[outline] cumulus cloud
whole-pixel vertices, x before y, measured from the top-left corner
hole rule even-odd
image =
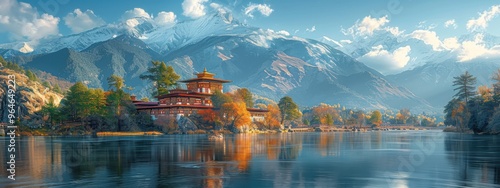
[[[490,10],[487,10],[479,14],[479,17],[475,19],[472,19],[468,21],[466,26],[468,30],[473,31],[480,29],[484,29],[487,27],[489,22],[500,13],[500,5],[495,5],[491,7]]]
[[[151,18],[150,14],[145,11],[144,9],[140,8],[134,8],[134,9],[126,11],[122,16],[123,21],[124,20],[128,20],[128,19],[140,17],[143,18],[151,19]]]
[[[105,24],[105,21],[101,18],[95,15],[93,11],[91,10],[87,10],[83,12],[79,9],[75,9],[72,13],[68,13],[63,19],[64,19],[66,25],[71,29],[73,33],[79,33]]]
[[[462,42],[461,47],[459,50],[458,59],[460,62],[464,62],[469,61],[474,59],[483,58],[487,59],[490,58],[499,58],[500,56],[500,45],[493,46],[492,48],[487,48],[483,41],[484,35],[482,34],[477,34],[473,40],[466,41]]]
[[[58,26],[60,19],[51,15],[47,14],[39,14],[36,8],[33,8],[30,4],[22,2],[18,2],[15,0],[0,0],[0,20],[0,32],[9,32],[15,40],[36,40],[52,35],[56,35],[59,33]]]
[[[455,37],[451,37],[449,38],[445,38],[447,39],[443,40],[443,45],[446,49],[453,50],[458,49],[460,47],[460,43],[459,43],[457,38]]]
[[[314,26],[313,26],[309,29],[310,28],[306,28],[307,33],[308,32],[312,32],[316,31],[316,27]]]
[[[410,46],[401,47],[393,51],[392,53],[384,49],[382,45],[372,47],[371,51],[357,59],[358,60],[365,63],[368,66],[386,75],[396,73],[402,70],[406,66],[410,59],[409,55],[408,55],[411,50]]]
[[[372,18],[371,16],[367,16],[360,22],[359,20],[351,27],[346,30],[342,30],[342,32],[346,35],[353,35],[364,36],[369,35],[369,36],[373,35],[374,31],[379,30],[381,30],[385,24],[389,23],[389,19],[385,16],[380,18]]]
[[[437,32],[426,30],[414,30],[410,35],[410,37],[421,40],[422,41],[426,44],[432,46],[433,50],[436,51],[441,51],[442,49],[441,50],[442,43],[436,33]]]
[[[446,28],[452,28],[456,29],[457,27],[457,25],[455,19],[450,19],[452,20],[448,20],[444,23]]]
[[[161,11],[163,12],[159,12],[157,16],[154,19],[155,23],[161,26],[171,26],[175,25],[176,21],[176,16],[173,12],[169,12]]]
[[[281,30],[276,33],[286,36],[289,36],[291,34],[287,31],[285,30]]]
[[[183,14],[183,15],[194,19],[204,16],[206,13],[205,7],[204,3],[208,2],[208,0],[184,0],[182,4]]]
[[[245,15],[246,15],[252,18],[254,17],[253,13],[256,11],[261,13],[264,16],[270,16],[273,11],[275,11],[269,6],[271,5],[263,4],[254,4],[250,3],[244,10]]]

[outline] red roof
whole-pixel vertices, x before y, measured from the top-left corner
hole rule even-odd
[[[165,105],[147,106],[138,106],[137,109],[160,109],[165,108],[163,109],[172,108],[181,108],[179,107],[186,108],[192,108],[205,109],[209,109],[213,108],[213,106],[195,105],[179,105],[175,104],[177,105]]]
[[[231,82],[230,80],[226,80],[214,78],[193,78],[191,79],[179,81],[180,82],[188,83],[190,82],[203,81],[212,82],[227,83]]]

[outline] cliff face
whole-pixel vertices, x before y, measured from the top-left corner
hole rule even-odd
[[[8,122],[9,108],[9,102],[10,98],[8,93],[9,89],[8,85],[12,83],[11,81],[9,84],[9,75],[13,75],[15,79],[16,89],[14,94],[15,104],[15,118],[19,117],[23,120],[38,111],[41,110],[44,105],[49,102],[50,97],[54,98],[54,103],[58,106],[64,95],[51,91],[40,83],[35,81],[30,81],[26,75],[18,73],[12,70],[4,68],[0,68],[0,122]]]

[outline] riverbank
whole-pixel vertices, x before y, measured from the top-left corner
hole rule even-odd
[[[382,131],[409,131],[432,130],[444,130],[440,127],[425,127],[403,126],[386,126],[370,128],[372,127],[338,127],[323,126],[319,127],[305,127],[281,129],[270,130],[266,129],[262,130],[256,129],[244,130],[236,132],[232,132],[228,130],[219,131],[209,130],[190,130],[183,133],[179,131],[159,132],[161,131],[137,131],[125,132],[110,131],[94,132],[90,130],[79,127],[66,128],[55,130],[48,128],[33,128],[22,127],[19,129],[18,136],[89,136],[93,135],[98,136],[133,136],[156,135],[192,134],[243,134],[269,134],[293,132],[359,132]],[[445,127],[444,132],[459,132]]]

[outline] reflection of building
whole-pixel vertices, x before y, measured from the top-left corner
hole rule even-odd
[[[158,102],[145,102],[136,100],[134,95],[132,98],[133,101],[139,111],[144,111],[150,114],[154,117],[161,116],[172,116],[170,117],[188,116],[200,110],[213,108],[210,98],[217,90],[223,92],[223,84],[232,81],[214,78],[215,74],[207,72],[205,68],[203,72],[196,74],[196,78],[180,81],[186,84],[187,89],[182,89],[178,88],[173,90],[170,90],[168,94],[157,96]],[[268,110],[252,108],[247,108],[251,115],[252,121],[262,121]]]

